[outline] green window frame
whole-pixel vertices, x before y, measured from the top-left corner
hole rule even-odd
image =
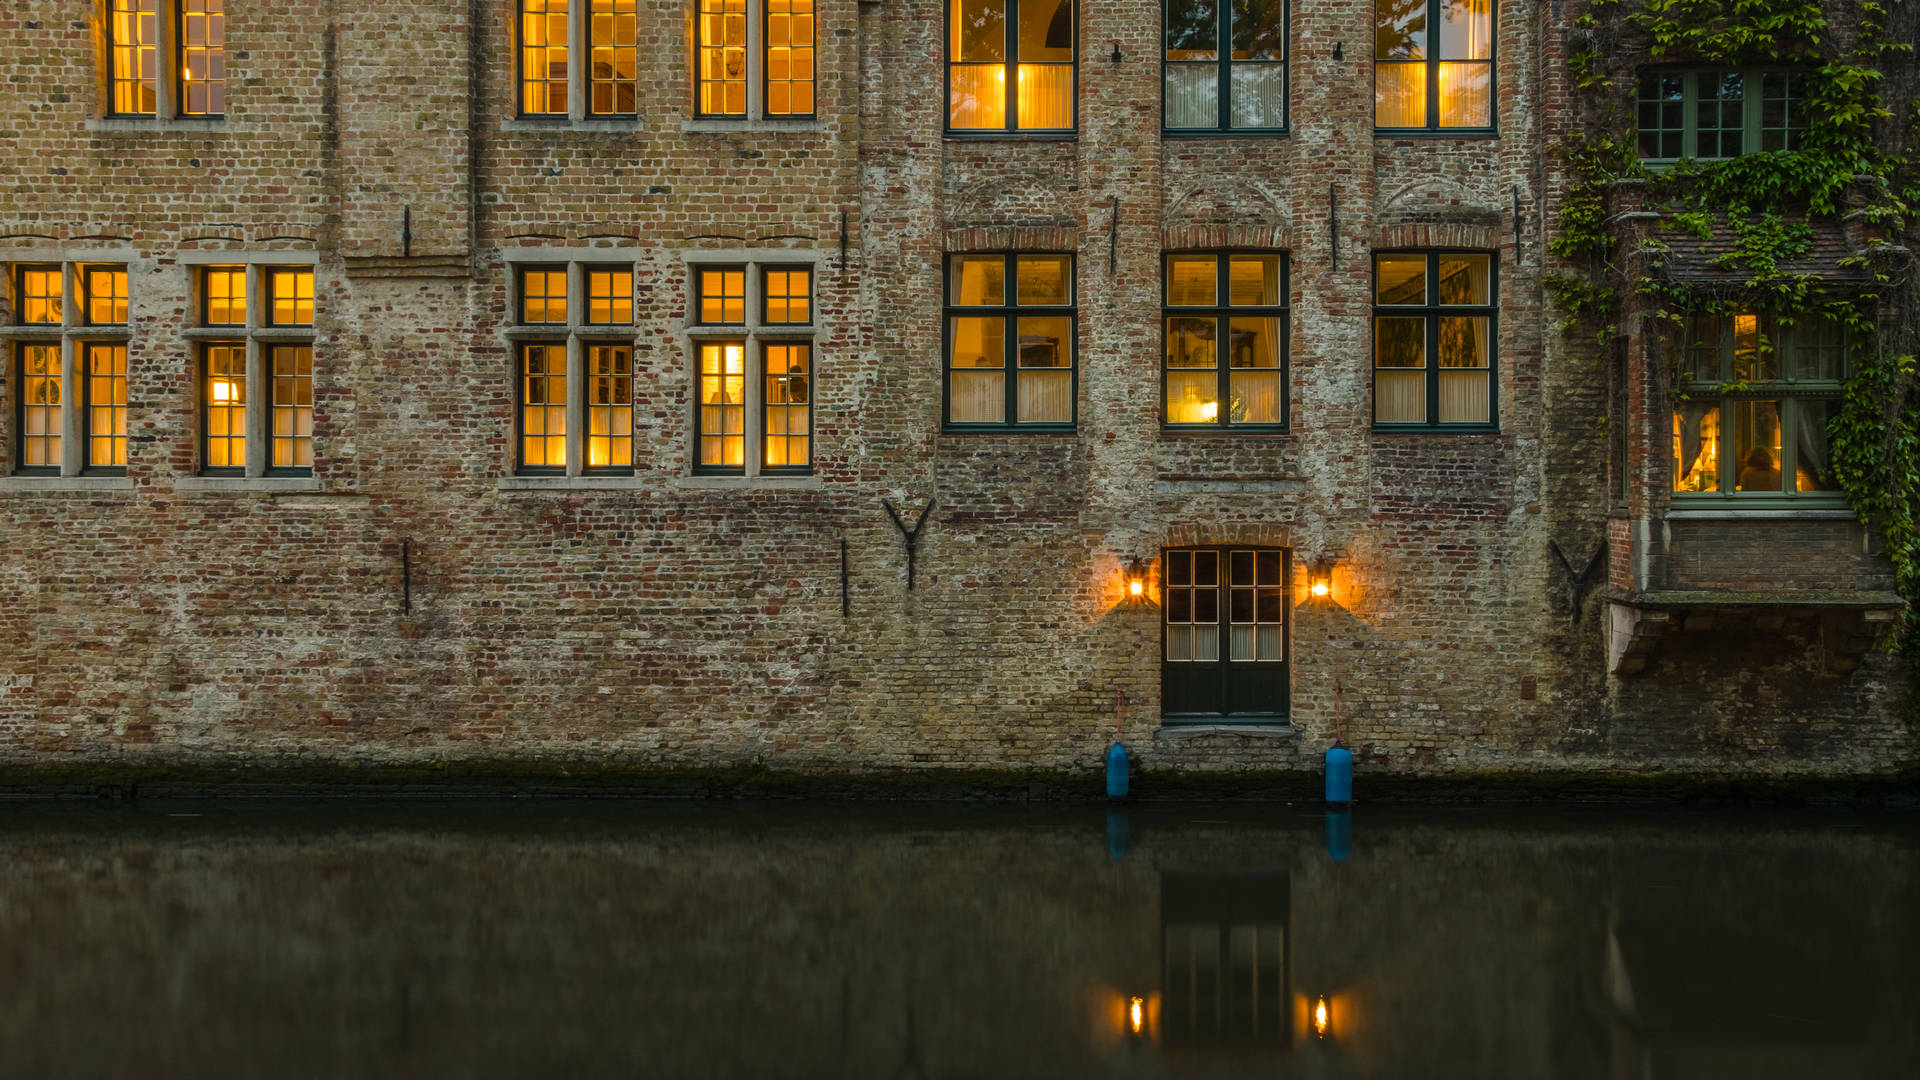
[[[1163,0],[1163,30],[1162,129],[1168,134],[1270,134],[1286,132],[1288,120],[1290,0]]]
[[[1428,131],[1491,133],[1496,127],[1496,68],[1498,15],[1497,0],[1375,0],[1374,79],[1376,132],[1389,133]]]
[[[1798,150],[1805,128],[1805,75],[1786,69],[1704,69],[1641,72],[1636,87],[1637,150],[1641,161],[1660,163],[1685,159],[1722,160],[1750,153]]]
[[[1075,256],[1064,252],[951,254],[947,262],[944,350],[943,415],[948,431],[1072,431],[1077,423],[1078,370]]]
[[[1738,312],[1727,314],[1699,314],[1690,319],[1685,347],[1689,374],[1679,379],[1671,429],[1672,494],[1675,508],[1714,506],[1748,508],[1845,507],[1845,495],[1832,473],[1827,428],[1843,404],[1847,374],[1850,330],[1832,319],[1803,319],[1790,324],[1775,316]]]
[[[1489,432],[1498,430],[1498,256],[1488,251],[1377,251],[1374,256],[1373,356],[1374,431]]]
[[[946,80],[948,96],[947,133],[951,135],[1071,134],[1077,127],[1077,0],[947,0],[948,18]]]
[[[1168,431],[1286,431],[1289,417],[1288,356],[1288,265],[1283,253],[1255,251],[1169,252],[1163,259],[1162,423]]]

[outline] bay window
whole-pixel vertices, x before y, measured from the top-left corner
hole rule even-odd
[[[1841,499],[1829,459],[1827,426],[1841,408],[1847,371],[1847,331],[1842,324],[1827,319],[1805,319],[1790,325],[1773,316],[1737,313],[1697,316],[1690,321],[1687,357],[1691,377],[1682,382],[1672,424],[1673,488],[1676,506],[1713,497],[1738,499],[1743,506],[1770,496],[1782,500]]]

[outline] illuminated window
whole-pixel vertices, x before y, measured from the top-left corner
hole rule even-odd
[[[1471,252],[1393,252],[1374,255],[1374,424],[1379,429],[1408,428],[1490,430],[1497,424],[1493,361],[1496,323],[1495,267],[1492,254]]]
[[[1490,129],[1494,126],[1493,63],[1495,0],[1375,0],[1375,127],[1382,129]]]
[[[306,268],[289,269],[273,268],[265,271],[270,299],[270,323],[276,326],[311,326],[313,322],[313,270]]]
[[[14,340],[5,358],[13,370],[14,470],[21,475],[113,474],[123,472],[127,462],[127,347],[129,315],[126,267],[118,265],[71,264],[13,265],[6,273],[12,317],[7,331]]]
[[[746,112],[747,68],[747,0],[700,0],[699,29],[699,112],[711,116],[744,116]]]
[[[516,265],[513,276],[514,308],[518,317],[513,327],[517,413],[516,471],[531,476],[629,475],[633,472],[634,278],[632,264]]]
[[[812,323],[811,286],[812,275],[810,267],[769,267],[764,270],[764,285],[763,294],[765,302],[763,321],[768,324],[793,325],[806,325]]]
[[[947,273],[946,338],[946,424],[952,429],[1066,429],[1075,424],[1077,384],[1074,261],[1069,254],[995,254],[950,255]]]
[[[1162,566],[1163,660],[1163,714],[1169,717],[1218,719],[1222,715],[1255,718],[1285,718],[1288,698],[1287,645],[1292,596],[1290,553],[1275,549],[1213,548],[1167,549]]]
[[[1637,96],[1638,150],[1641,159],[1658,160],[1731,158],[1747,153],[1799,149],[1806,125],[1804,76],[1787,71],[1677,71],[1646,73],[1639,78]]]
[[[948,62],[949,130],[955,132],[1015,131],[1071,131],[1075,126],[1075,65],[1077,32],[1073,0],[949,0]]]
[[[766,113],[773,116],[805,116],[815,113],[814,33],[815,23],[813,0],[766,0]]]
[[[117,115],[156,115],[158,107],[159,0],[112,0],[108,20],[111,96],[111,113]]]
[[[696,273],[699,311],[698,322],[704,325],[744,325],[746,321],[745,312],[745,292],[746,270],[742,267],[700,267]]]
[[[180,0],[179,50],[181,75],[181,115],[212,116],[225,114],[225,23],[224,0]]]
[[[310,476],[314,468],[315,384],[313,341],[315,314],[315,269],[310,263],[250,263],[198,266],[195,285],[201,318],[189,335],[197,344],[201,413],[201,467],[204,474],[215,476]]]
[[[1287,0],[1164,0],[1164,128],[1169,131],[1277,131],[1285,129],[1287,116]]]
[[[1691,319],[1686,354],[1690,377],[1682,381],[1673,411],[1673,490],[1678,497],[1732,496],[1745,501],[1770,496],[1793,500],[1842,499],[1828,453],[1827,427],[1840,410],[1848,371],[1848,333],[1843,325],[1826,319],[1804,319],[1789,326],[1773,316],[1739,313],[1701,316]]]
[[[1164,422],[1171,427],[1196,429],[1253,428],[1283,429],[1287,421],[1286,359],[1288,334],[1285,259],[1274,252],[1177,253],[1165,257]]]
[[[519,114],[529,117],[623,117],[637,114],[638,0],[519,0],[517,51]],[[583,68],[569,61],[577,22],[583,23],[577,28],[590,62]]]
[[[104,111],[110,116],[214,118],[226,113],[226,0],[106,0],[105,36],[108,98]],[[160,63],[163,56],[173,58],[170,66]]]
[[[696,473],[747,476],[810,473],[813,465],[813,396],[815,375],[813,265],[769,262],[738,265],[698,265],[691,267],[693,298],[689,321],[696,386],[693,432]]]

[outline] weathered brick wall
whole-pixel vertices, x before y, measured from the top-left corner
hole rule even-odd
[[[1075,139],[944,139],[944,6],[935,0],[821,3],[817,122],[696,122],[684,5],[642,5],[640,118],[627,126],[517,119],[508,3],[337,1],[329,23],[280,3],[238,5],[230,17],[231,108],[223,126],[101,122],[89,4],[38,0],[0,16],[0,131],[8,134],[0,262],[123,257],[133,269],[129,491],[0,491],[0,758],[14,764],[120,759],[422,761],[491,756],[850,770],[962,766],[1090,768],[1120,725],[1144,765],[1199,770],[1312,767],[1337,736],[1375,769],[1422,772],[1566,765],[1826,773],[1885,767],[1903,754],[1885,665],[1821,676],[1769,706],[1776,724],[1825,734],[1768,753],[1764,724],[1737,754],[1713,739],[1752,681],[1807,683],[1803,667],[1723,657],[1686,709],[1661,706],[1692,674],[1608,681],[1591,601],[1578,622],[1549,539],[1580,560],[1605,536],[1604,367],[1556,334],[1541,301],[1544,240],[1565,183],[1545,149],[1566,124],[1561,5],[1508,5],[1498,31],[1497,136],[1378,138],[1371,133],[1370,4],[1306,0],[1294,6],[1289,135],[1161,139],[1157,7],[1083,2]],[[187,490],[197,460],[186,265],[193,252],[317,251],[315,492]],[[686,327],[689,260],[735,252],[817,259],[815,480],[781,485],[690,478],[694,381]],[[509,262],[550,252],[635,263],[635,477],[617,484],[503,483],[513,469]],[[1303,601],[1307,561],[1335,558],[1333,597],[1295,610],[1291,729],[1179,732],[1160,725],[1159,608],[1123,602],[1123,566],[1193,542],[1287,547]],[[1077,255],[1080,421],[1073,435],[941,434],[941,279],[947,252],[1009,245]],[[1275,248],[1290,254],[1289,433],[1214,437],[1160,433],[1160,258],[1178,246]],[[1371,249],[1430,244],[1498,252],[1498,435],[1371,434]],[[911,591],[885,496],[911,517],[936,492]],[[14,386],[0,382],[0,472],[12,471]],[[849,558],[848,615],[841,609],[841,541]],[[1682,738],[1638,739],[1658,719]]]

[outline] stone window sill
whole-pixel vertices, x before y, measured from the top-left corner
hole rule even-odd
[[[205,476],[175,478],[173,490],[180,493],[290,492],[295,493],[310,493],[323,491],[320,479],[310,476],[268,476],[246,477]]]
[[[542,119],[530,118],[513,118],[500,121],[499,130],[504,133],[557,134],[629,134],[646,131],[645,123],[637,117],[587,118],[576,120],[565,118]]]
[[[132,478],[124,475],[106,476],[30,476],[0,477],[0,493],[73,493],[130,492],[136,488]]]
[[[229,129],[226,117],[177,117],[163,118],[153,117],[96,117],[88,120],[86,127],[90,133],[226,133]]]
[[[682,121],[680,129],[683,133],[696,134],[733,134],[778,132],[819,133],[825,131],[825,126],[818,118],[796,119],[791,120],[783,119],[760,118],[752,119],[690,118]]]
[[[1234,736],[1284,740],[1296,738],[1297,733],[1289,722],[1259,723],[1163,723],[1154,733],[1155,741],[1174,741],[1217,736]]]

